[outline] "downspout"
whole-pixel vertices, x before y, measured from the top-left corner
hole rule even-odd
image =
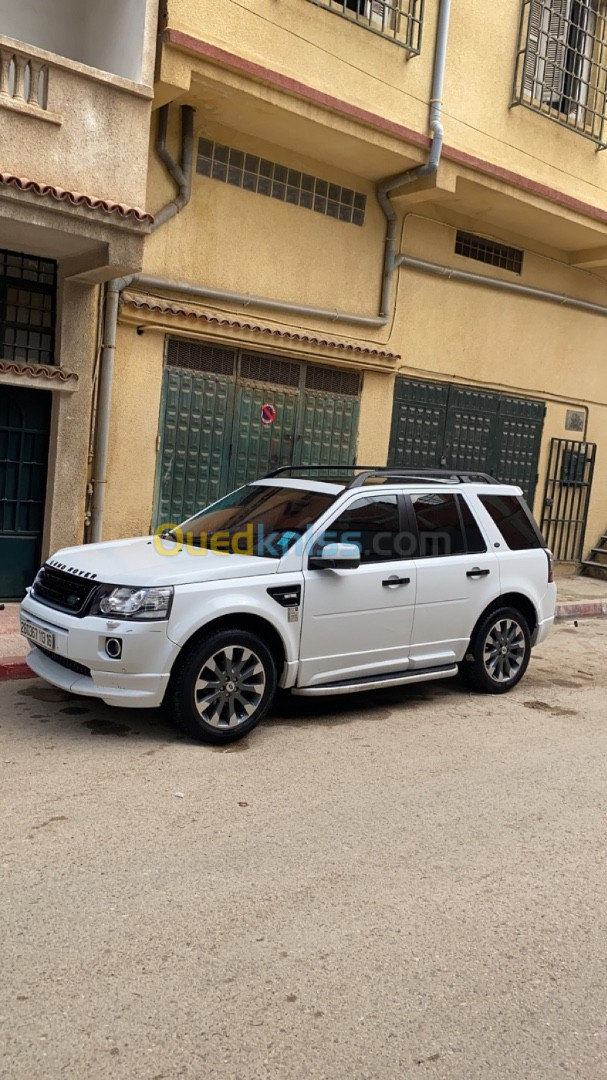
[[[391,191],[421,178],[437,173],[443,145],[442,100],[451,0],[440,0],[430,104],[430,126],[432,141],[428,162],[381,182],[377,189],[377,198],[386,218],[387,226],[379,316],[369,317],[275,300],[269,298],[229,292],[164,279],[138,275],[110,281],[107,287],[104,321],[104,344],[101,359],[98,398],[92,509],[91,514],[90,537],[92,542],[99,542],[102,536],[109,441],[109,420],[120,293],[131,283],[152,288],[163,288],[189,295],[251,307],[263,307],[282,312],[327,319],[335,323],[344,323],[376,330],[387,325],[390,315],[394,273],[398,264],[396,257],[397,216],[388,196]],[[156,146],[157,152],[179,189],[179,194],[156,215],[151,231],[155,230],[179,213],[191,200],[193,149],[193,108],[182,105],[182,134],[181,167],[174,161],[166,147],[168,105],[160,109]]]
[[[432,135],[432,144],[427,162],[397,175],[382,182],[377,189],[377,198],[387,220],[387,226],[380,308],[380,316],[386,325],[391,313],[394,272],[399,264],[396,256],[398,220],[389,196],[390,192],[405,185],[437,173],[441,157],[443,144],[442,105],[448,36],[451,6],[451,0],[440,0],[435,49],[430,105],[430,117],[429,124]]]
[[[93,489],[89,537],[92,543],[102,540],[109,444],[110,412],[120,295],[123,289],[135,280],[135,276],[110,280],[107,285],[104,312],[103,342],[100,365],[95,439],[93,477],[92,481]],[[159,113],[156,147],[158,154],[178,187],[178,194],[156,216],[151,228],[152,233],[177,214],[190,202],[191,194],[194,135],[194,109],[190,106],[181,106],[181,165],[175,162],[166,148],[166,137],[169,105],[165,105]]]

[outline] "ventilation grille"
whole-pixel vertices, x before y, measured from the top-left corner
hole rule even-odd
[[[338,395],[358,396],[360,388],[360,377],[357,372],[347,371],[317,366],[309,366],[306,373],[306,389],[329,392]]]
[[[456,235],[455,250],[456,254],[487,264],[507,270],[517,274],[521,274],[523,258],[523,251],[470,233],[458,230]]]
[[[169,339],[167,350],[167,365],[184,369],[230,376],[234,374],[236,351],[208,345],[195,341],[183,339]]]
[[[301,365],[295,362],[284,361],[276,358],[257,354],[243,354],[241,362],[241,378],[263,383],[267,385],[280,385],[292,387],[299,387]]]

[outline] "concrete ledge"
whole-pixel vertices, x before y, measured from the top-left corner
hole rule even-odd
[[[557,603],[556,610],[556,621],[570,620],[580,618],[594,618],[607,617],[607,599],[599,599],[591,601],[574,601]]]
[[[14,656],[12,657],[0,657],[0,681],[12,679],[12,680],[30,678],[36,677],[27,664],[23,656]]]

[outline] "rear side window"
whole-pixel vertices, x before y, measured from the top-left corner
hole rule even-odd
[[[470,508],[465,499],[458,495],[433,492],[412,497],[413,508],[417,524],[419,539],[419,556],[424,557],[432,557],[482,552],[486,551],[486,544]]]
[[[419,556],[424,557],[433,557],[462,554],[466,552],[466,540],[457,501],[455,495],[434,492],[412,497],[413,508],[417,524],[419,539]]]
[[[490,515],[500,532],[505,542],[511,550],[521,550],[545,547],[544,542],[526,506],[518,496],[494,495],[480,495],[479,499]]]

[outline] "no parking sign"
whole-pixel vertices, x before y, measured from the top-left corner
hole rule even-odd
[[[266,403],[261,406],[260,418],[263,425],[270,425],[277,419],[277,412],[275,407],[271,403]]]

